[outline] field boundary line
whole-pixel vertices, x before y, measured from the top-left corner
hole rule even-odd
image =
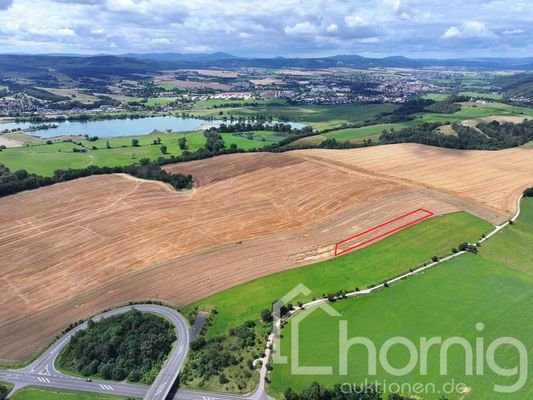
[[[435,215],[433,212],[423,208],[419,208],[395,218],[375,226],[360,233],[347,238],[336,243],[335,246],[334,256],[338,256],[365,245],[387,236]],[[425,215],[407,223],[371,238],[342,250],[339,250],[340,246],[366,234],[374,231],[410,216],[420,212],[426,213]]]

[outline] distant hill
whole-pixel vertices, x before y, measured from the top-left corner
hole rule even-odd
[[[162,61],[169,62],[204,62],[222,60],[238,59],[240,58],[233,55],[221,52],[217,52],[215,53],[207,54],[199,53],[201,54],[193,53],[188,54],[176,53],[149,53],[145,54],[137,53],[130,53],[122,55],[120,57],[150,60]]]
[[[223,68],[228,69],[246,67],[313,69],[335,67],[346,67],[359,69],[380,68],[423,68],[427,67],[460,68],[475,70],[516,70],[533,71],[533,58],[478,58],[439,60],[435,59],[412,59],[400,56],[381,58],[369,58],[356,55],[339,55],[328,57],[306,58],[287,58],[283,57],[267,58],[245,58],[219,52],[210,54],[151,53],[147,54],[132,53],[119,56],[111,55],[40,55],[0,54],[0,80],[16,76],[37,79],[42,82],[52,84],[54,80],[51,71],[61,72],[74,79],[85,78],[106,78],[110,76],[125,77],[132,77],[168,69],[185,68]]]
[[[533,58],[474,58],[452,59],[412,59],[401,56],[394,56],[382,58],[369,58],[358,55],[337,55],[328,57],[292,58],[283,57],[263,58],[251,58],[239,57],[220,52],[209,54],[155,53],[151,54],[127,54],[123,57],[132,57],[138,59],[152,60],[176,63],[177,67],[220,67],[227,68],[250,67],[260,67],[281,68],[285,67],[304,68],[348,67],[361,69],[376,68],[413,68],[436,67],[465,68],[483,70],[533,70]]]
[[[510,76],[506,76],[499,79],[496,82],[497,85],[501,86],[505,97],[510,98],[516,98],[520,97],[529,98],[529,99],[533,98],[533,74],[528,74],[519,74]],[[533,67],[533,64],[530,65]]]

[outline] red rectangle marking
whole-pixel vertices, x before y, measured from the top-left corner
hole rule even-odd
[[[373,227],[365,231],[336,243],[334,255],[336,256],[341,255],[347,252],[375,241],[421,221],[434,215],[434,213],[424,208],[420,208],[381,224]],[[399,226],[365,240],[363,242],[359,242],[345,249],[340,249],[341,245],[354,240],[388,225],[392,225],[397,222],[412,216],[421,212],[423,215],[409,222],[404,223]]]

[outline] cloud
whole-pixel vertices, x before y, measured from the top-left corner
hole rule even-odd
[[[304,21],[306,22],[302,22],[298,23],[291,27],[285,27],[284,32],[288,35],[309,35],[316,34],[317,32],[317,27],[308,21]]]
[[[326,28],[326,32],[329,33],[337,33],[339,29],[338,25],[334,23],[332,23]]]
[[[448,29],[441,37],[445,39],[464,38],[486,38],[495,36],[493,32],[488,29],[485,23],[478,21],[465,21],[460,28],[453,26]]]
[[[519,29],[519,28],[517,29],[511,29],[502,31],[502,34],[505,35],[517,35],[522,34],[527,32],[523,29]]]
[[[351,28],[358,27],[365,27],[369,25],[369,22],[359,15],[349,15],[344,18],[346,25]]]
[[[397,55],[450,57],[463,55],[528,56],[533,55],[533,41],[530,33],[533,22],[533,1],[529,0],[483,0],[377,0],[357,1],[335,0],[282,0],[232,0],[232,5],[216,0],[0,0],[0,52],[128,53],[133,52],[172,51],[181,52],[222,51],[243,56],[305,56],[343,54],[359,54],[371,56]]]

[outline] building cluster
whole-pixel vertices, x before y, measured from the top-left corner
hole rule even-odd
[[[40,103],[33,101],[30,97],[26,96],[16,96],[10,97],[0,98],[0,116],[6,116],[19,115],[24,113],[28,113],[40,111],[41,107]]]

